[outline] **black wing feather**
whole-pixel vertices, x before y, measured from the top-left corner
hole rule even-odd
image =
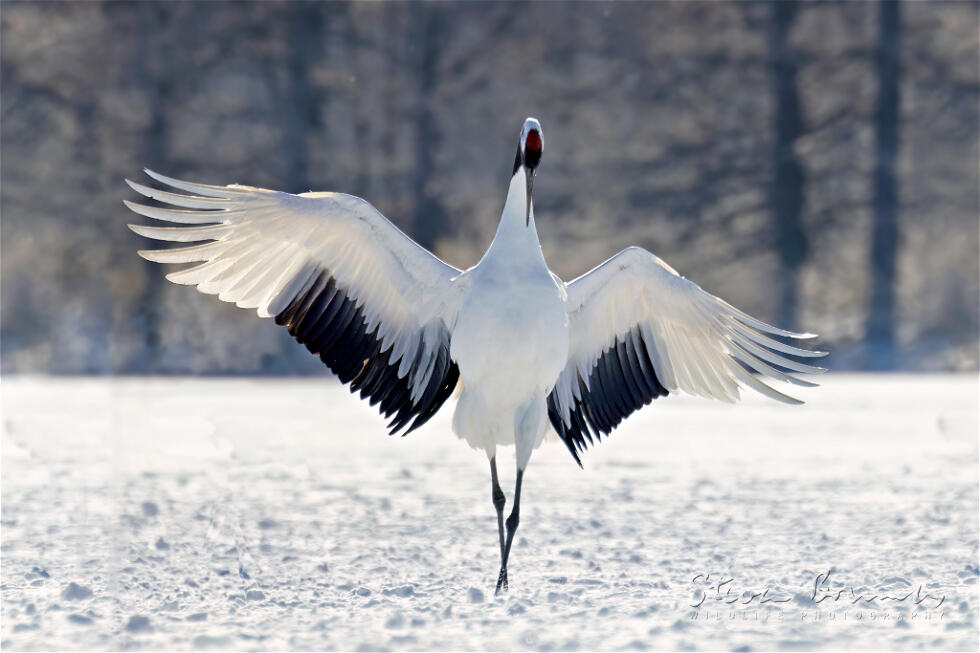
[[[555,390],[550,394],[547,402],[549,419],[576,461],[581,466],[580,453],[609,433],[626,417],[655,399],[670,394],[657,376],[654,363],[645,346],[638,326],[621,338],[617,337],[611,346],[601,354],[589,373],[587,386],[583,378],[578,378],[580,395],[570,410],[570,425],[564,423]]]
[[[459,378],[458,368],[449,355],[450,332],[443,326],[437,335],[438,347],[431,376],[417,401],[412,401],[410,381],[422,363],[422,342],[418,343],[410,372],[399,378],[397,371],[401,361],[390,362],[393,347],[381,352],[382,343],[378,336],[380,325],[369,332],[363,311],[336,281],[327,269],[318,269],[312,282],[307,284],[284,310],[275,316],[276,323],[287,326],[289,333],[323,361],[353,393],[358,392],[373,405],[380,404],[379,410],[387,418],[396,415],[389,424],[390,433],[394,434],[407,426],[406,435],[426,422],[436,413],[453,391]]]

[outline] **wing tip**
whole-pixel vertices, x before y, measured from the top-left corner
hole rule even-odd
[[[144,197],[152,199],[156,199],[156,197],[161,191],[159,190],[132,180],[128,178],[124,178],[125,183],[134,191]]]
[[[180,270],[178,271],[169,273],[165,275],[165,278],[172,283],[179,285],[198,285],[199,281],[186,281],[182,279],[179,275],[188,270]]]
[[[172,187],[176,187],[178,186],[172,182],[177,182],[178,180],[159,173],[147,167],[143,167],[143,172],[154,180]]]
[[[791,334],[789,337],[796,339],[813,339],[818,337],[818,334],[809,332],[799,332],[786,331]]]
[[[580,452],[577,447],[575,442],[571,442],[564,437],[559,434],[559,436],[566,445],[572,456],[575,462],[579,468],[584,470],[584,466],[581,460],[580,456]],[[582,452],[584,452],[586,448],[582,447]]]
[[[811,358],[818,358],[827,356],[830,352],[828,351],[812,349],[805,349],[806,353],[805,356]],[[810,339],[819,338],[818,334],[807,333],[801,335],[801,339]]]
[[[791,374],[786,375],[790,380],[789,382],[800,387],[805,387],[809,388],[816,387],[820,387],[817,383],[800,378]]]

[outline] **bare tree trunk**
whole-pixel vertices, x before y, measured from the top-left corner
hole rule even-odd
[[[166,114],[167,99],[170,91],[168,78],[161,73],[151,74],[145,69],[146,65],[162,54],[159,39],[149,35],[163,33],[168,30],[167,24],[171,19],[171,13],[166,6],[152,3],[139,4],[139,22],[144,26],[147,37],[141,40],[141,55],[133,62],[138,68],[132,73],[150,79],[149,103],[151,112],[151,120],[141,145],[141,156],[144,167],[159,169],[166,161],[169,126]],[[143,261],[145,284],[144,291],[138,302],[136,313],[139,326],[143,335],[143,348],[136,351],[126,366],[129,371],[154,373],[161,371],[161,340],[160,329],[164,276],[156,263]]]
[[[445,210],[441,204],[427,189],[427,183],[434,171],[435,158],[434,154],[439,145],[440,133],[437,127],[432,97],[440,82],[438,68],[441,46],[448,37],[445,10],[439,3],[428,3],[414,7],[419,19],[419,39],[421,50],[419,76],[419,102],[416,124],[417,138],[414,187],[415,197],[415,213],[413,234],[422,246],[433,251],[438,238],[447,236],[449,226]]]
[[[795,153],[795,143],[805,130],[797,84],[797,56],[788,41],[798,9],[796,1],[773,0],[769,50],[775,106],[773,126],[775,136],[772,153],[774,174],[770,195],[770,202],[780,258],[778,325],[791,329],[795,327],[798,308],[799,270],[807,258],[808,244],[802,225],[802,214],[805,198],[805,173]]]
[[[100,106],[96,98],[88,98],[77,104],[80,142],[79,161],[84,167],[88,182],[87,186],[95,198],[104,195],[103,172],[99,127],[102,119],[100,115]],[[82,324],[86,332],[83,336],[88,342],[88,354],[83,364],[83,371],[88,374],[102,374],[115,371],[111,369],[110,340],[112,313],[110,300],[108,304],[93,308],[93,314],[98,315],[92,322],[85,320]],[[89,214],[86,218],[94,221],[99,219]],[[82,211],[92,211],[91,206]]]
[[[328,13],[333,6],[325,3],[297,0],[287,5],[289,49],[285,63],[286,75],[284,94],[287,100],[281,115],[286,152],[285,181],[287,191],[297,193],[323,189],[313,187],[319,180],[311,170],[312,143],[319,141],[317,131],[321,126],[320,111],[325,94],[313,77],[313,68],[326,54],[326,37],[325,30]],[[262,356],[259,369],[263,375],[300,374],[313,369],[320,371],[320,366],[314,367],[305,348],[297,344],[285,330],[277,330],[279,352]]]
[[[901,27],[900,4],[895,0],[885,0],[879,5],[880,13],[879,41],[876,63],[879,85],[876,114],[876,153],[874,207],[874,224],[872,238],[872,266],[873,284],[871,304],[867,324],[867,337],[870,356],[868,362],[870,369],[887,370],[895,367],[895,318],[896,257],[899,244],[897,190],[895,164],[899,148],[900,104],[900,55]]]
[[[311,67],[320,57],[322,52],[325,5],[317,2],[298,1],[289,4],[289,26],[290,46],[288,63],[290,99],[286,114],[290,122],[286,130],[289,161],[287,178],[294,192],[305,192],[311,190],[310,168],[310,133],[318,124],[319,93],[311,78]]]

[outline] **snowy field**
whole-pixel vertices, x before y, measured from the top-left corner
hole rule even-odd
[[[494,599],[498,546],[486,458],[455,439],[449,430],[452,402],[423,429],[405,438],[388,438],[375,411],[330,380],[39,379],[10,377],[2,379],[2,650],[63,649],[859,649],[978,649],[978,389],[976,376],[829,377],[796,409],[752,398],[735,407],[678,397],[655,402],[586,455],[580,471],[560,442],[549,442],[536,452],[526,475],[521,524],[511,559],[511,592]],[[501,454],[504,487],[510,497],[513,475],[511,448]]]

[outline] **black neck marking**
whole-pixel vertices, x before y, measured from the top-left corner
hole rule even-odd
[[[517,147],[517,149],[513,169],[512,176],[517,173],[517,172],[523,163],[520,142]]]

